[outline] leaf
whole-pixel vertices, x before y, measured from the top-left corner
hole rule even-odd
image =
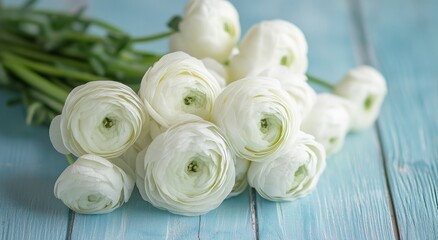
[[[20,97],[16,98],[13,98],[6,101],[6,105],[9,106],[14,106],[22,103],[23,101],[24,100]]]
[[[4,67],[2,63],[0,63],[0,85],[9,85],[11,82],[11,80]]]
[[[32,124],[38,125],[44,122],[46,118],[46,112],[44,106],[41,102],[32,102],[27,108],[26,124],[29,125],[34,125]]]
[[[169,21],[168,20],[167,26],[172,29],[176,31],[179,31],[179,25],[182,20],[182,17],[178,15],[173,16]]]

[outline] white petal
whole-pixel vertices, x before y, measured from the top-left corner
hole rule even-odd
[[[50,139],[52,144],[56,151],[57,151],[62,154],[69,154],[70,152],[65,146],[63,142],[60,125],[62,116],[61,115],[57,115],[52,121],[50,125],[49,132]]]

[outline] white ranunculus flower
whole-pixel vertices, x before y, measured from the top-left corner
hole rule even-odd
[[[313,106],[316,100],[316,93],[314,89],[307,83],[307,77],[303,74],[298,74],[293,72],[289,69],[283,66],[273,66],[263,71],[258,75],[265,76],[274,78],[280,81],[280,82],[283,87],[296,102],[300,111],[301,115],[304,117],[309,113]]]
[[[232,197],[236,196],[240,194],[246,189],[248,185],[247,176],[247,172],[249,168],[251,162],[247,160],[242,158],[236,157],[234,157],[235,175],[235,183],[233,188],[231,192],[228,196],[228,197]]]
[[[274,66],[283,65],[295,73],[303,74],[306,72],[308,63],[307,56],[308,46],[304,34],[298,27],[286,21],[280,20],[273,20],[269,21],[264,21],[252,27],[244,37],[239,47],[239,54],[232,58],[230,64],[230,76],[231,80],[237,80],[265,69]]]
[[[349,71],[342,80],[341,82],[334,86],[334,93],[351,101],[354,107],[352,112],[351,127],[352,130],[362,130],[372,125],[378,116],[382,104],[387,91],[386,83],[384,77],[375,69],[369,66],[360,66]]]
[[[350,120],[351,103],[344,99],[332,94],[325,93],[318,95],[316,103],[311,111],[303,121],[302,128],[303,131],[312,135],[315,137],[316,141],[320,142],[325,148],[328,155],[335,153],[342,147],[345,137],[349,130]]]
[[[314,140],[313,136],[301,132],[296,142],[288,148],[280,155],[274,158],[269,161],[252,163],[248,171],[248,179],[250,186],[254,187],[261,196],[272,201],[291,201],[308,194],[314,190],[318,182],[319,178],[326,166],[326,157],[324,147],[319,143]]]
[[[60,152],[65,154],[70,152],[76,156],[81,156],[88,153],[97,155],[106,158],[113,158],[118,157],[133,145],[141,135],[147,134],[149,122],[149,117],[143,104],[137,95],[128,87],[118,82],[110,81],[95,81],[77,87],[71,91],[66,101],[61,115],[56,117],[52,122],[50,129],[50,136],[53,146]]]
[[[214,76],[221,88],[225,88],[225,87],[228,83],[228,79],[229,79],[227,70],[226,69],[224,65],[211,58],[204,58],[200,60],[204,63],[204,64],[208,71]]]
[[[275,79],[266,77],[257,76],[246,78],[232,83],[226,87],[216,100],[214,107],[213,120],[225,133],[229,140],[238,157],[252,161],[263,161],[268,157],[281,151],[284,147],[288,146],[289,142],[294,140],[299,130],[301,119],[297,105],[283,88],[279,81]]]
[[[137,185],[144,200],[149,202],[156,207],[178,214],[191,216],[203,214],[218,207],[231,191],[235,182],[235,171],[232,152],[228,142],[217,127],[207,121],[193,121],[173,126],[153,140],[149,148],[139,153],[137,160]]]
[[[226,0],[191,0],[186,7],[184,14],[183,19],[179,25],[179,31],[173,34],[170,38],[169,45],[171,51],[183,51],[197,58],[212,58],[223,64],[228,59],[240,36],[240,25],[238,12],[230,2]]]
[[[71,165],[67,167],[57,180],[55,184],[54,191],[55,196],[71,209],[77,213],[94,214],[109,213],[128,201],[130,197],[135,184],[135,174],[127,164],[121,158],[112,159],[111,162],[101,157],[92,154],[88,154],[80,157]]]
[[[150,115],[154,120],[151,127],[153,132],[152,137],[164,131],[171,126],[187,120],[200,117],[206,120],[210,120],[215,99],[220,92],[221,88],[213,75],[209,72],[201,61],[182,52],[174,52],[164,56],[147,71],[142,80],[139,92],[139,96],[145,104]]]

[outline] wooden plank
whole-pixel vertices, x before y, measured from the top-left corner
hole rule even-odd
[[[363,132],[349,135],[341,152],[329,158],[327,168],[320,181],[316,191],[308,197],[289,203],[273,203],[257,197],[257,213],[259,234],[261,239],[284,239],[288,238],[307,239],[393,239],[394,235],[389,206],[384,172],[378,139],[375,129],[372,128]],[[306,35],[309,43],[310,72],[335,82],[350,68],[358,64],[354,57],[355,46],[351,31],[351,18],[349,6],[343,1],[331,1],[314,0],[310,1],[272,1],[258,4],[258,8],[263,9],[275,8],[268,15],[260,16],[260,20],[268,18],[282,18],[290,20],[302,28]]]
[[[113,239],[117,240],[122,239],[178,239],[184,236],[188,239],[195,239],[198,237],[199,221],[199,217],[187,217],[175,215],[158,209],[143,200],[136,189],[128,203],[120,208],[109,214],[101,215],[86,215],[76,214],[74,224],[72,235],[72,239]]]
[[[256,239],[256,234],[251,221],[251,209],[250,205],[252,200],[249,194],[249,189],[238,196],[225,200],[220,207],[205,215],[200,217],[200,222],[199,239],[237,239],[241,240],[250,239]]]
[[[68,164],[64,156],[57,153],[51,146],[47,129],[43,127],[30,127],[25,124],[24,108],[20,107],[5,107],[5,101],[13,97],[10,93],[0,90],[0,132],[0,239],[62,239],[66,238],[68,219],[68,210],[62,203],[54,197],[53,186],[58,176]]]
[[[368,40],[364,57],[379,68],[387,78],[389,94],[379,120],[379,129],[383,144],[384,156],[401,239],[438,239],[438,84],[438,70],[437,66],[438,48],[438,17],[436,13],[438,2],[430,0],[416,1],[375,0],[373,1],[362,1],[364,20],[365,25],[364,29]]]

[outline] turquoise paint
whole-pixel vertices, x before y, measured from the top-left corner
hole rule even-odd
[[[329,158],[327,168],[315,192],[309,196],[290,203],[276,203],[267,201],[257,196],[252,198],[248,190],[238,197],[227,200],[217,209],[201,217],[182,217],[155,208],[143,201],[136,189],[129,203],[110,214],[95,216],[75,214],[71,237],[76,239],[253,239],[257,236],[261,239],[391,239],[400,237],[404,239],[436,239],[438,235],[438,78],[438,68],[435,60],[438,55],[438,18],[435,13],[438,2],[429,0],[419,2],[387,0],[382,1],[288,0],[261,1],[237,0],[233,1],[240,13],[243,32],[259,21],[278,18],[288,19],[303,29],[309,44],[309,60],[310,72],[334,82],[341,78],[346,70],[362,63],[369,63],[380,69],[387,78],[389,92],[377,126],[363,132],[349,135],[341,152]],[[69,218],[67,208],[52,195],[53,183],[67,164],[64,157],[51,148],[46,128],[25,126],[23,109],[19,107],[9,108],[1,104],[0,136],[0,239],[62,239],[69,236],[67,230]],[[185,1],[136,1],[97,0],[89,2],[87,14],[107,20],[139,36],[164,31],[164,24],[172,15],[182,13]],[[64,0],[60,1],[42,0],[38,6],[56,9],[71,9],[77,7],[77,1]],[[167,41],[161,41],[143,48],[160,52],[166,52]],[[4,102],[11,94],[0,90],[0,101]],[[364,23],[363,36],[358,29],[359,19]],[[251,204],[255,204],[256,212],[251,212]]]

